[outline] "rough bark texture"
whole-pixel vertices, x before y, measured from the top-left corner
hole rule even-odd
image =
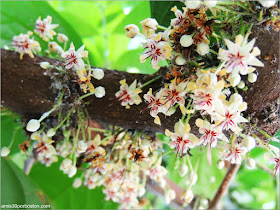
[[[52,81],[48,76],[44,74],[45,70],[39,67],[40,62],[47,61],[52,64],[63,65],[63,62],[52,59],[40,57],[36,57],[32,59],[25,55],[22,61],[19,58],[19,54],[11,51],[1,50],[1,83],[2,105],[20,114],[28,119],[38,117],[43,113],[51,109],[56,95],[50,88]],[[106,96],[98,100],[94,95],[86,98],[91,104],[87,106],[90,115],[93,120],[101,123],[112,124],[127,128],[134,129],[145,130],[155,132],[163,132],[166,128],[173,130],[174,124],[181,116],[179,111],[170,117],[161,116],[162,122],[161,126],[154,124],[153,119],[149,114],[149,109],[144,110],[148,104],[133,105],[130,109],[126,109],[116,100],[115,94],[120,88],[119,80],[126,79],[128,84],[132,83],[135,79],[143,84],[155,76],[153,75],[132,74],[113,70],[105,70],[105,76],[101,81],[95,80],[92,81],[95,87],[100,86],[104,86],[106,90]],[[262,52],[261,59],[266,66],[257,70],[259,75],[256,83],[250,84],[248,91],[241,93],[248,104],[248,110],[245,114],[254,118],[258,126],[270,134],[274,134],[277,130],[279,126],[279,122],[278,117],[275,111],[278,107],[277,102],[279,98],[279,74],[278,70],[279,62],[279,33],[272,31],[270,32],[257,29],[252,36],[257,38],[256,46],[260,48]],[[142,95],[147,92],[150,86],[154,90],[159,89],[162,85],[161,79],[152,83],[143,89]],[[193,124],[193,120],[189,123]],[[73,83],[73,86],[77,85]]]

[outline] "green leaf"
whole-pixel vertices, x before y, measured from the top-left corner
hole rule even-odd
[[[117,208],[117,204],[110,201],[105,201],[105,196],[102,191],[101,187],[90,190],[83,186],[77,189],[73,188],[72,185],[75,178],[80,176],[81,172],[72,178],[68,178],[68,176],[59,170],[59,166],[60,162],[54,163],[49,167],[47,167],[37,162],[33,167],[29,175],[32,179],[53,201],[55,204],[56,208],[69,209],[105,209],[103,208],[113,209]]]
[[[1,200],[1,204],[20,204],[18,205],[27,204],[29,205],[32,204],[38,205],[43,204],[50,204],[50,202],[40,189],[36,186],[28,176],[23,173],[23,171],[16,166],[11,159],[7,158],[1,158]]]
[[[6,1],[1,3],[1,48],[5,45],[11,46],[10,45],[13,36],[18,35],[21,33],[26,33],[29,31],[34,31],[35,22],[40,15],[43,19],[49,15],[53,17],[52,23],[59,24],[59,27],[54,30],[58,33],[62,33],[68,36],[70,43],[69,41],[68,46],[72,41],[77,48],[81,46],[82,42],[79,36],[76,31],[72,28],[70,24],[66,21],[55,11],[51,8],[47,2],[41,1]],[[47,49],[47,43],[34,33],[35,40],[39,41],[42,48],[42,52]],[[54,37],[54,41],[56,41],[56,37]]]
[[[171,19],[175,18],[174,12],[170,11],[172,10],[170,9],[176,5],[179,8],[183,8],[181,7],[185,5],[181,2],[175,1],[150,1],[151,13],[151,17],[156,19],[159,24],[163,26],[168,27],[170,24]]]

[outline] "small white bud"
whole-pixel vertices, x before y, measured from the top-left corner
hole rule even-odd
[[[242,145],[248,149],[249,150],[253,149],[255,147],[256,143],[255,139],[254,138],[250,136],[245,136],[247,137],[244,137],[242,141]]]
[[[56,134],[56,130],[53,128],[52,128],[47,131],[47,135],[48,137],[52,137]]]
[[[78,153],[82,153],[86,151],[87,148],[87,144],[82,140],[78,142],[77,149]]]
[[[68,172],[68,176],[69,178],[73,177],[76,173],[77,172],[77,168],[75,166],[71,166],[71,167]]]
[[[146,19],[140,22],[140,24],[144,27],[146,27],[153,30],[157,30],[158,25],[158,21],[157,23],[156,19],[152,18],[146,18]]]
[[[198,44],[197,47],[197,52],[201,55],[203,56],[207,54],[207,52],[208,54],[210,50],[209,45],[204,42],[202,42]]]
[[[185,0],[185,5],[186,5],[188,9],[197,9],[200,5],[200,0]]]
[[[181,199],[185,202],[190,203],[192,201],[193,197],[193,193],[191,189],[187,189],[189,190],[184,191],[182,195],[181,194]]]
[[[141,187],[138,193],[138,196],[142,197],[146,192],[145,188],[143,187]]]
[[[96,68],[94,69],[93,70],[93,77],[98,80],[101,80],[104,76],[104,71],[102,69]]]
[[[97,87],[94,91],[96,91],[94,93],[97,98],[101,98],[105,96],[105,88],[101,86]]]
[[[67,42],[68,41],[68,37],[64,34],[58,33],[57,40],[61,43]]]
[[[217,3],[217,1],[215,0],[204,0],[205,5],[209,8],[215,7]]]
[[[73,187],[75,188],[79,188],[80,187],[82,183],[82,179],[80,178],[76,178],[73,183]]]
[[[133,24],[128,24],[130,25],[125,26],[126,34],[127,37],[132,38],[133,38],[138,35],[140,31],[137,25]]]
[[[7,147],[3,147],[1,150],[1,157],[5,157],[9,155],[10,151],[11,150]]]
[[[44,69],[48,69],[50,66],[49,62],[41,62],[40,65],[40,67]]]
[[[256,163],[254,159],[250,158],[248,158],[247,160],[246,158],[245,164],[248,169],[254,169],[256,165]]]
[[[248,75],[248,80],[251,84],[252,83],[256,82],[257,78],[257,75],[255,73],[251,73],[249,74]]]
[[[224,168],[225,164],[226,163],[222,160],[218,160],[217,163],[217,168],[220,169]]]
[[[175,61],[177,65],[184,65],[186,62],[186,60],[183,55],[179,55],[176,59]]]
[[[191,35],[184,35],[180,38],[180,42],[181,46],[186,47],[188,47],[192,45],[193,44],[193,40]]]
[[[187,179],[186,184],[191,186],[195,185],[198,179],[198,175],[196,173],[192,172],[188,175],[188,181]]]
[[[262,4],[263,7],[269,8],[275,5],[276,4],[276,0],[259,0],[260,4]]]
[[[176,194],[174,190],[171,189],[169,190],[165,193],[165,198],[166,204],[169,204],[171,200],[174,200],[176,196]]]
[[[232,87],[236,87],[239,83],[241,80],[241,76],[238,74],[231,74],[229,80],[230,83]]]
[[[32,119],[27,123],[26,127],[26,130],[30,132],[34,132],[38,130],[40,128],[40,124],[39,120],[33,119]]]
[[[182,178],[183,177],[187,174],[188,170],[188,166],[184,164],[180,166],[179,169],[179,174]]]
[[[238,84],[237,86],[239,89],[243,89],[245,87],[245,83],[242,79]]]
[[[7,50],[9,50],[9,47],[6,45],[4,45],[4,49]]]
[[[72,160],[71,160],[67,158],[65,159],[64,159],[60,166],[60,170],[64,171],[65,172],[71,168],[72,164]]]

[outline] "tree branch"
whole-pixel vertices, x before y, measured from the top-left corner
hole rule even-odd
[[[227,173],[224,178],[219,188],[209,206],[208,209],[218,209],[218,205],[219,203],[223,197],[227,192],[229,185],[232,179],[234,178],[238,171],[240,167],[240,164],[230,164],[229,168],[228,169]]]
[[[1,78],[2,86],[1,90],[2,98],[2,105],[22,115],[28,120],[32,118],[39,118],[41,114],[51,109],[54,104],[54,100],[56,95],[50,88],[53,81],[48,75],[44,74],[45,70],[39,67],[40,62],[47,61],[51,64],[63,66],[63,62],[58,60],[41,57],[29,58],[26,54],[22,60],[19,59],[19,54],[14,52],[1,49]],[[161,126],[154,124],[153,119],[150,115],[147,106],[144,102],[139,105],[133,105],[129,110],[119,104],[115,96],[120,87],[119,80],[126,79],[128,84],[132,83],[135,79],[143,84],[153,78],[155,75],[132,74],[124,72],[109,70],[105,70],[105,76],[101,81],[95,80],[92,81],[95,87],[100,86],[104,86],[106,90],[106,97],[98,99],[94,96],[90,96],[86,99],[91,103],[87,107],[91,118],[100,123],[111,124],[130,129],[134,129],[145,130],[153,132],[164,132],[165,129],[173,130],[174,123],[181,117],[180,110],[170,117],[160,116],[163,122]],[[277,102],[279,98],[279,76],[278,72],[279,60],[279,33],[273,31],[269,32],[257,29],[253,32],[252,36],[257,38],[256,46],[262,50],[261,59],[266,66],[257,70],[259,75],[257,82],[248,85],[248,91],[240,91],[248,105],[248,109],[245,115],[253,117],[255,123],[263,130],[271,135],[275,134],[279,125],[278,115],[274,113],[278,106]],[[145,87],[141,96],[148,91],[148,88],[153,88],[153,92],[159,89],[163,86],[164,81],[161,79],[152,83],[149,87]],[[74,82],[68,81],[70,91],[80,91],[78,85]],[[194,119],[192,118],[189,124],[194,125]],[[198,131],[192,128],[192,132],[196,133]]]

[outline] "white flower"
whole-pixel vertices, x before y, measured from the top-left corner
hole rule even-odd
[[[277,1],[275,0],[258,0],[260,4],[262,4],[263,7],[269,8],[275,5]]]
[[[103,69],[98,68],[94,68],[96,69],[93,69],[93,74],[92,75],[95,79],[100,80],[104,77],[104,73]]]
[[[64,53],[64,52],[61,46],[59,45],[55,42],[49,42],[48,47],[50,52],[56,53],[60,55],[63,53]]]
[[[58,33],[57,40],[61,43],[67,42],[68,41],[68,37],[64,34]]]
[[[60,166],[60,170],[64,171],[64,173],[69,170],[72,166],[72,160],[71,160],[67,158],[65,158],[61,164]]]
[[[201,1],[200,3],[200,0],[185,0],[185,2],[184,2],[188,9],[197,9],[200,5]]]
[[[209,53],[210,50],[209,45],[204,42],[200,42],[197,46],[197,52],[202,56],[207,55],[205,54]]]
[[[227,46],[228,50],[224,50],[220,48],[219,53],[218,59],[219,59],[225,62],[225,68],[228,73],[232,72],[235,70],[236,73],[240,73],[241,75],[245,75],[255,70],[255,68],[250,67],[252,66],[256,66],[263,67],[264,65],[260,60],[255,57],[259,55],[260,55],[260,51],[257,47],[253,47],[255,43],[255,39],[251,40],[248,44],[247,42],[242,35],[238,35],[236,38],[235,43],[234,43],[227,39],[225,39],[225,42]]]
[[[84,51],[85,45],[82,45],[76,52],[73,43],[71,43],[69,50],[61,54],[61,57],[65,59],[66,59],[65,68],[67,69],[71,69],[69,68],[73,67],[77,70],[82,69],[84,69],[84,62],[82,58],[87,57],[88,57],[88,51]]]
[[[40,16],[36,21],[36,23],[34,31],[37,34],[45,41],[49,41],[49,39],[53,39],[53,36],[57,34],[56,33],[53,29],[57,28],[60,25],[58,24],[51,24],[52,20],[52,18],[51,16],[47,16],[48,17],[42,20],[44,21],[42,21]]]
[[[209,8],[215,7],[218,2],[215,0],[204,0],[205,5]]]
[[[229,81],[231,86],[234,87],[235,87],[239,84],[241,80],[241,76],[237,73],[233,72],[232,75],[231,73],[228,79],[228,81]]]
[[[248,169],[254,169],[256,165],[256,163],[254,159],[250,158],[249,158],[247,159],[246,159],[245,163]]]
[[[80,178],[76,178],[73,183],[73,187],[75,188],[79,188],[80,187],[82,183],[82,179]]]
[[[155,29],[156,31],[158,26],[158,21],[157,23],[156,19],[152,18],[148,18],[140,22],[141,26],[142,24],[143,30],[143,34],[145,35],[150,32],[153,33],[154,33]]]
[[[32,59],[34,57],[33,53],[37,54],[36,53],[41,51],[41,48],[39,42],[35,41],[34,42],[34,38],[30,39],[30,35],[32,35],[32,32],[29,31],[27,34],[21,34],[17,36],[14,36],[12,41],[12,45],[15,49],[16,52],[20,53],[20,60],[22,60],[23,56],[25,53],[29,55]]]
[[[101,86],[100,86],[96,88],[95,87],[94,93],[97,98],[101,98],[105,96],[105,88]]]
[[[128,24],[130,25],[125,26],[126,34],[127,37],[132,38],[133,38],[138,35],[140,31],[137,25],[133,24]]]
[[[189,190],[184,191],[182,195],[181,194],[181,199],[185,202],[190,203],[192,201],[193,197],[193,193],[191,189],[187,189]]]
[[[48,69],[50,66],[49,62],[41,62],[40,65],[40,67],[44,69]]]
[[[184,35],[180,38],[180,42],[181,46],[186,47],[188,47],[192,45],[193,44],[193,40],[191,35]]]
[[[257,75],[254,73],[250,73],[248,76],[248,80],[251,84],[252,83],[256,82],[257,78]]]
[[[82,153],[86,151],[87,147],[87,143],[86,143],[82,140],[80,140],[77,145],[77,149],[78,153]]]
[[[235,142],[232,146],[228,148],[228,152],[225,159],[226,160],[233,164],[241,164],[242,160],[242,156],[244,156],[245,155],[247,151],[242,145]]]
[[[176,196],[176,194],[174,190],[171,189],[169,190],[165,193],[165,200],[166,204],[168,204],[172,201],[170,200],[174,200]]]
[[[5,157],[9,155],[10,151],[11,150],[7,147],[3,147],[1,150],[1,157]]]
[[[31,119],[27,124],[26,126],[26,130],[30,132],[34,132],[38,130],[40,127],[40,121],[35,119]]]

